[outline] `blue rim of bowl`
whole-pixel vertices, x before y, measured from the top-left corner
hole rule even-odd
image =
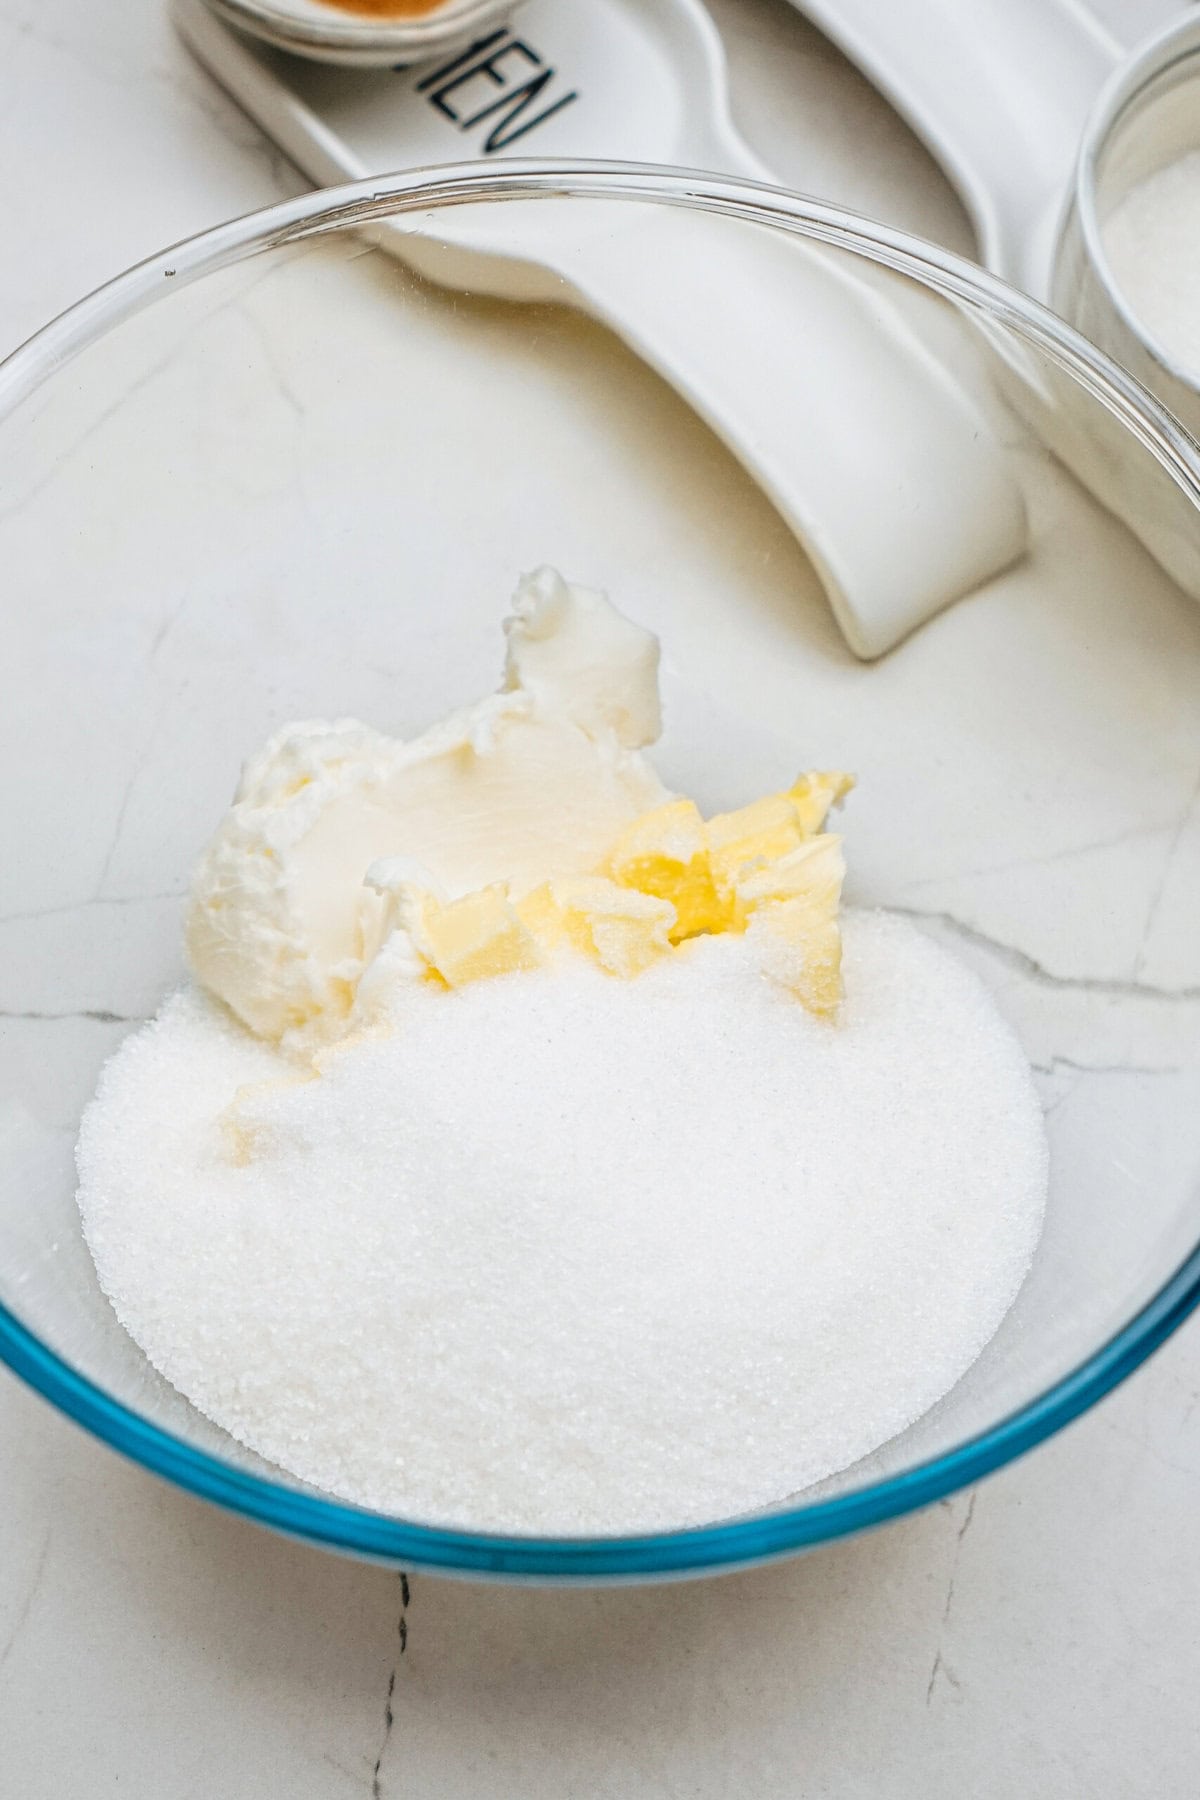
[[[750,1518],[702,1528],[627,1537],[566,1539],[471,1533],[407,1522],[273,1483],[187,1445],[109,1397],[0,1306],[0,1356],[26,1383],[78,1424],[128,1458],[198,1496],[290,1536],[346,1553],[399,1566],[483,1577],[554,1581],[656,1580],[723,1571],[769,1560],[895,1520],[976,1481],[1031,1449],[1086,1411],[1127,1377],[1178,1328],[1200,1301],[1200,1247],[1150,1302],[1098,1352],[1034,1401],[942,1456],[855,1492]]]
[[[123,1455],[204,1499],[303,1541],[390,1564],[479,1577],[552,1581],[652,1580],[714,1572],[765,1561],[897,1519],[991,1473],[1077,1418],[1133,1372],[1200,1305],[1200,1242],[1150,1300],[1085,1360],[1031,1401],[945,1454],[842,1495],[701,1528],[622,1537],[555,1538],[468,1532],[415,1523],[345,1504],[238,1469],[155,1426],[82,1375],[0,1304],[0,1359],[60,1411]],[[463,163],[368,180],[303,196],[208,231],[138,265],[75,305],[0,364],[0,420],[83,347],[163,292],[257,253],[334,230],[378,222],[395,214],[471,202],[581,198],[657,202],[771,225],[858,252],[1010,327],[1063,369],[1123,423],[1197,507],[1200,531],[1200,446],[1142,386],[1055,315],[996,277],[913,236],[795,192],[705,172],[612,162],[511,159],[501,165]]]

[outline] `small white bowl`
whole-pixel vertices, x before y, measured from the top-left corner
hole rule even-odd
[[[359,16],[331,0],[210,0],[213,10],[227,22],[276,47],[316,61],[359,67],[392,66],[441,54],[473,39],[490,19],[513,11],[520,0],[444,0],[430,11],[409,16]]]
[[[1073,188],[1062,224],[1054,265],[1050,301],[1056,311],[1152,392],[1194,438],[1200,438],[1200,381],[1142,321],[1124,295],[1105,246],[1104,222],[1137,183],[1200,145],[1200,18],[1193,9],[1145,44],[1133,59],[1121,64],[1095,102],[1080,145]],[[1161,505],[1161,490],[1152,476],[1150,493],[1142,459],[1131,454],[1128,433],[1098,414],[1083,435],[1067,416],[1046,434],[1077,474],[1138,537],[1185,591],[1200,601],[1200,557],[1189,530],[1173,507]]]

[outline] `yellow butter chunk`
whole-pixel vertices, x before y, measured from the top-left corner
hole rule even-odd
[[[802,836],[808,838],[822,831],[831,809],[842,801],[855,785],[854,776],[838,771],[816,771],[802,774],[789,791],[789,796],[796,808]]]
[[[707,822],[707,835],[713,876],[719,888],[729,884],[741,868],[753,862],[774,860],[784,855],[803,840],[798,808],[788,792],[763,797],[736,811],[716,815]]]
[[[540,966],[545,960],[535,939],[518,914],[504,884],[495,884],[444,904],[427,895],[422,896],[419,909],[410,909],[409,926],[416,949],[430,966],[451,988],[471,982]]]
[[[753,869],[739,885],[739,899],[749,921],[749,937],[761,950],[765,971],[796,995],[809,1011],[823,1018],[834,1018],[842,997],[841,946],[838,913],[845,870],[840,838],[829,833],[811,838],[771,865]]]
[[[719,899],[713,880],[705,822],[693,801],[681,798],[647,812],[634,821],[619,838],[607,860],[606,872],[619,886],[670,902],[675,911],[675,922],[669,933],[673,943],[701,933],[728,929],[730,908]]]
[[[839,904],[845,869],[841,837],[833,834],[822,834],[806,840],[775,861],[750,868],[739,878],[738,895],[747,916],[773,902],[801,900],[827,913],[835,913]]]
[[[723,929],[744,930],[747,916],[740,897],[744,879],[752,870],[776,864],[819,831],[833,805],[853,787],[853,777],[839,772],[814,772],[800,776],[790,790],[765,797],[735,811],[714,816],[707,824],[711,871],[715,889],[729,918]]]
[[[695,803],[682,797],[643,814],[626,827],[603,865],[603,872],[622,888],[672,903],[676,917],[669,934],[673,945],[702,933],[744,932],[754,910],[769,899],[806,898],[818,869],[829,866],[829,847],[813,858],[788,861],[816,838],[830,811],[854,786],[853,777],[838,771],[803,773],[791,788],[704,821]],[[841,874],[828,906],[836,917]],[[788,881],[802,882],[801,895],[789,892]]]
[[[228,1161],[238,1167],[248,1166],[270,1143],[271,1133],[261,1116],[255,1114],[256,1103],[270,1099],[276,1094],[305,1085],[318,1078],[318,1070],[314,1067],[299,1070],[294,1074],[241,1084],[237,1089],[232,1100],[218,1117],[218,1125]]]
[[[831,1020],[836,1018],[843,994],[841,971],[841,935],[836,919],[820,919],[801,901],[779,902],[755,915],[747,937],[759,947],[765,972],[790,991],[815,1017]]]
[[[670,933],[675,923],[675,910],[670,901],[623,887],[604,877],[581,877],[551,883],[553,897],[559,909],[566,939],[577,951],[596,960],[608,973],[627,978],[638,974],[671,949]]]
[[[813,1011],[828,1015],[840,997],[840,949],[836,920],[843,870],[839,838],[813,832],[853,783],[847,775],[816,773],[801,776],[792,788],[705,821],[691,799],[674,799],[637,817],[625,828],[596,874],[547,880],[514,900],[506,883],[493,884],[450,902],[430,892],[422,880],[385,880],[382,870],[372,884],[390,897],[391,921],[416,961],[416,978],[453,986],[548,965],[565,953],[581,955],[615,976],[631,979],[689,937],[742,930],[761,917],[771,938],[771,966]]]
[[[547,882],[535,888],[514,903],[517,916],[543,953],[550,955],[570,943],[563,911],[555,897],[551,883]]]

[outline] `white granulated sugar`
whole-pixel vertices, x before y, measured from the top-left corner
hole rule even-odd
[[[344,1050],[321,1079],[257,1092],[240,1105],[255,1154],[237,1167],[219,1117],[240,1084],[294,1072],[195,992],[182,993],[113,1057],[85,1119],[79,1148],[80,1204],[98,1272],[121,1320],[154,1363],[205,1413],[270,1460],[337,1496],[421,1520],[496,1531],[616,1533],[708,1522],[780,1500],[857,1459],[916,1419],[960,1377],[996,1330],[1026,1271],[1039,1231],[1048,1170],[1041,1115],[1024,1057],[977,979],[903,920],[851,913],[845,925],[847,1001],[841,1026],[820,1024],[758,970],[745,938],[702,938],[630,983],[580,965],[417,994],[393,1036]]]
[[[1134,315],[1180,365],[1200,375],[1200,150],[1195,150],[1164,167],[1133,188],[1103,226],[1104,246],[1118,287]]]

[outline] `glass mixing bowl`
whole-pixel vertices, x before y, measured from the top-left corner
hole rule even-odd
[[[1074,433],[1119,430],[1151,503],[1200,543],[1200,477],[1192,443],[1136,384],[1058,320],[994,279],[924,244],[801,197],[716,177],[634,167],[516,163],[411,173],[305,197],[202,236],[130,272],[62,317],[0,368],[0,564],[4,579],[0,780],[0,1355],[52,1403],[119,1450],[196,1493],[302,1539],[395,1564],[537,1579],[652,1578],[761,1560],[890,1519],[984,1475],[1078,1415],[1126,1375],[1187,1315],[1200,1292],[1200,950],[1195,925],[1200,853],[1200,611],[1051,456],[1031,422],[1066,407]],[[236,1444],[161,1380],[118,1325],[96,1282],[74,1210],[73,1139],[104,1057],[181,976],[180,919],[190,868],[230,797],[241,759],[285,719],[352,714],[404,735],[495,684],[501,617],[517,571],[545,560],[609,592],[665,644],[663,776],[713,809],[774,788],[801,766],[852,767],[860,784],[845,820],[852,900],[901,908],[977,968],[1022,1039],[1044,1091],[1053,1173],[1045,1235],[1017,1304],[983,1357],[939,1406],[861,1464],[764,1512],[688,1531],[576,1541],[478,1535],[345,1506],[294,1481]],[[730,258],[755,234],[806,240],[892,294],[970,401],[1026,496],[1031,548],[1023,561],[869,666],[845,649],[811,562],[759,490],[695,413],[608,331],[563,305],[516,303],[428,284],[403,259],[425,241],[482,222],[498,247],[595,228],[646,233],[648,280],[671,279],[667,209],[684,209]],[[768,317],[718,320],[724,332],[782,329],[779,296]]]

